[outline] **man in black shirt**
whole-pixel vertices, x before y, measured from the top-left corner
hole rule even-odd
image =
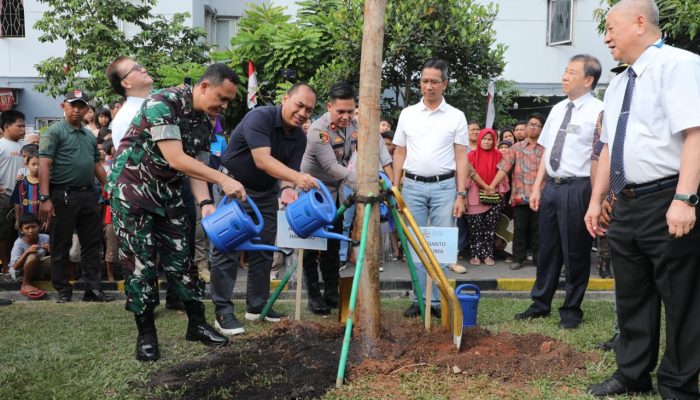
[[[264,228],[260,235],[262,244],[274,244],[276,233],[276,215],[278,208],[278,180],[280,185],[279,198],[284,205],[296,201],[297,195],[296,189],[307,190],[318,185],[313,177],[299,172],[306,145],[306,137],[301,126],[311,116],[316,104],[316,94],[313,88],[304,83],[296,83],[284,96],[281,105],[255,108],[247,114],[233,132],[230,144],[223,155],[220,170],[243,184],[247,194],[260,210],[264,223]],[[243,326],[235,317],[231,298],[239,265],[238,252],[222,253],[212,246],[211,259],[211,296],[216,308],[215,328],[224,334],[233,335],[245,332]],[[254,251],[249,253],[249,262],[245,319],[257,320],[269,297],[269,278],[272,265],[272,251]],[[282,318],[283,314],[270,310],[265,320],[275,322]],[[247,203],[242,206],[247,212],[251,211]]]

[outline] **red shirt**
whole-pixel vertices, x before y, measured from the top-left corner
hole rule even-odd
[[[512,170],[511,186],[512,190],[511,199],[511,204],[514,206],[528,203],[532,187],[536,179],[540,162],[544,152],[544,147],[536,143],[530,144],[526,139],[513,145],[498,164],[497,168],[509,174]]]

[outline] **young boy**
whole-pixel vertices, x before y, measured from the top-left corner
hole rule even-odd
[[[20,216],[25,213],[30,213],[35,215],[39,215],[39,178],[38,174],[39,168],[39,157],[37,152],[29,152],[26,158],[26,169],[27,175],[17,182],[11,197],[11,202],[14,206],[15,224],[15,229],[20,231],[19,222]]]
[[[19,225],[23,236],[16,240],[12,249],[9,273],[14,281],[18,282],[22,282],[20,293],[34,300],[44,297],[46,293],[32,285],[32,280],[37,279],[50,279],[51,261],[50,256],[49,235],[39,233],[40,227],[38,218],[35,214],[27,213],[23,213],[19,219]]]
[[[13,241],[17,237],[17,233],[14,228],[14,223],[7,220],[6,216],[14,210],[10,201],[12,191],[15,186],[17,173],[24,164],[20,153],[23,145],[22,139],[25,132],[25,117],[23,113],[15,110],[3,111],[0,116],[3,132],[3,136],[0,140],[0,260],[2,263],[2,270],[6,273],[10,260],[10,251]]]

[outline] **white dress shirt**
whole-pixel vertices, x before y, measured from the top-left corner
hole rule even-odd
[[[112,133],[112,140],[115,148],[118,148],[121,141],[128,130],[136,114],[137,114],[146,98],[132,96],[128,96],[126,101],[116,115],[111,125]]]
[[[637,74],[626,131],[624,153],[624,166],[626,182],[633,184],[641,184],[671,176],[679,173],[683,142],[682,130],[700,126],[700,56],[668,45],[648,47],[631,67]],[[618,120],[629,75],[625,71],[612,79],[606,92],[604,100],[605,112],[601,140],[608,144],[611,155]]]
[[[570,122],[566,128],[567,132],[560,159],[560,164],[556,172],[552,169],[550,161],[552,149],[560,127],[566,114],[567,104],[572,101],[568,98],[556,104],[551,110],[538,141],[546,150],[543,155],[548,176],[560,178],[581,177],[590,177],[590,164],[593,140],[593,135],[598,117],[603,108],[603,102],[597,99],[589,92],[575,99]]]
[[[463,112],[447,104],[443,98],[439,107],[432,111],[424,104],[423,100],[402,110],[398,122],[394,137],[393,144],[407,148],[404,169],[411,173],[422,176],[434,176],[454,172],[456,168],[454,144],[468,146],[468,129],[466,117]]]

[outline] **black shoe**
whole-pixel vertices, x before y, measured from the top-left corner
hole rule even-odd
[[[412,305],[407,308],[404,313],[404,317],[411,318],[417,317],[421,315],[419,305],[416,303],[412,303]]]
[[[265,321],[270,322],[278,322],[282,319],[287,317],[287,315],[276,311],[274,309],[270,309],[268,313],[265,318]],[[245,319],[251,321],[255,321],[259,320],[262,312],[262,308],[258,309],[249,309],[245,314]]]
[[[570,320],[572,319],[568,319],[564,320],[561,320],[558,325],[560,329],[564,329],[571,330],[576,329],[580,326],[581,322],[582,321]]]
[[[615,335],[607,341],[596,344],[595,347],[601,350],[606,351],[610,351],[614,350],[617,344],[619,337],[619,333],[615,333]]]
[[[190,301],[185,303],[185,307],[188,318],[188,326],[186,334],[186,339],[192,341],[197,341],[212,347],[219,347],[227,345],[229,342],[228,338],[218,333],[212,326],[205,322],[205,318],[204,314],[205,308],[203,303],[199,301]]]
[[[72,291],[59,291],[59,296],[57,302],[59,304],[71,302],[72,298]]]
[[[83,302],[109,302],[114,301],[114,297],[106,294],[100,289],[95,289],[93,290],[86,290],[82,299]]]
[[[604,279],[608,279],[613,278],[613,276],[609,263],[604,263],[606,264],[598,265],[598,273],[600,278]]]
[[[601,383],[592,385],[588,388],[588,392],[594,396],[601,397],[618,395],[629,394],[648,394],[652,392],[652,388],[650,387],[639,389],[633,389],[625,386],[615,378],[612,377]]]
[[[509,267],[510,270],[520,270],[518,269],[522,268],[522,262],[516,262],[518,261],[511,263],[511,265]]]
[[[237,320],[233,313],[229,313],[231,314],[216,315],[215,320],[214,328],[222,334],[231,336],[234,335],[242,334],[245,332],[244,325]]]
[[[309,284],[307,278],[307,283],[308,287],[307,291],[308,297],[308,303],[307,307],[313,314],[318,315],[328,315],[332,312],[330,308],[322,298],[318,282],[311,283]]]
[[[329,284],[329,287],[326,287],[324,291],[323,300],[328,308],[333,309],[337,309],[339,306],[339,301],[338,284],[337,283],[333,284]]]
[[[153,314],[153,310],[148,310],[140,315],[135,315],[135,319],[138,331],[136,346],[136,359],[140,361],[155,361],[160,358],[160,354]]]
[[[7,306],[12,304],[13,302],[12,300],[6,299],[0,299],[0,306]]]
[[[431,315],[439,319],[441,318],[441,308],[437,306],[431,306]]]
[[[548,317],[550,314],[549,312],[545,312],[535,311],[529,308],[527,310],[521,313],[517,314],[513,317],[517,320],[527,320],[531,319]]]
[[[185,311],[185,307],[183,302],[178,298],[170,295],[171,294],[166,294],[166,298],[165,307],[166,309],[182,311]]]

